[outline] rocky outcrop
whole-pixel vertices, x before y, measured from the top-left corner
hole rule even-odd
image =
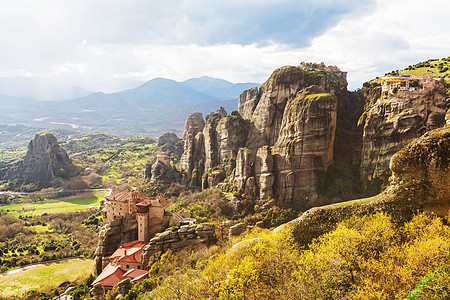
[[[117,295],[116,299],[119,299],[123,297],[128,294],[128,293],[131,289],[133,285],[130,278],[127,278],[122,280],[117,284],[118,290],[118,297]]]
[[[194,170],[190,182],[195,183],[192,177],[203,176],[202,184],[194,184],[204,188],[213,186],[217,178],[226,175],[230,183],[237,188],[237,194],[253,199],[263,199],[276,198],[278,205],[302,208],[313,205],[319,190],[323,185],[323,175],[333,161],[333,153],[335,134],[338,129],[337,115],[339,111],[351,107],[357,113],[362,104],[354,101],[357,97],[349,97],[345,82],[337,81],[330,73],[310,70],[300,67],[284,67],[274,71],[270,77],[260,88],[253,88],[240,94],[238,109],[225,117],[217,113],[208,115],[203,133],[203,146],[191,142],[194,130],[187,123],[193,123],[190,119],[186,122],[185,131],[186,140],[184,170]],[[205,156],[203,172],[198,172],[201,170],[202,158],[193,156],[193,148],[201,149]],[[356,122],[352,120],[352,130],[357,131]]]
[[[216,129],[221,119],[227,115],[225,111],[223,110],[220,115],[218,112],[214,113],[211,113],[206,116],[206,123],[205,127],[203,131],[205,146],[205,172],[211,172],[212,168],[220,163],[219,150],[217,146],[218,144],[219,137]]]
[[[90,291],[92,294],[94,300],[105,300],[105,291],[103,287],[100,283],[96,283],[98,284],[94,285]]]
[[[184,128],[183,138],[185,142],[184,147],[184,152],[181,158],[180,164],[182,169],[184,172],[184,181],[193,186],[201,186],[201,177],[204,171],[205,163],[205,150],[203,130],[205,126],[205,123],[201,112],[197,112],[190,115],[187,119]]]
[[[47,132],[43,132],[35,135],[35,136],[29,143],[27,153],[23,158],[13,164],[6,173],[7,180],[16,180],[21,184],[35,184],[37,188],[49,186],[55,178],[60,177],[65,179],[78,174],[78,171],[71,161],[66,152],[59,146],[56,137],[52,134]]]
[[[299,218],[289,223],[296,239],[301,244],[306,245],[314,238],[334,229],[339,222],[349,217],[357,215],[361,216],[378,212],[384,212],[392,216],[394,222],[399,224],[409,220],[417,211],[429,211],[446,218],[450,209],[450,125],[446,126],[426,133],[392,156],[390,163],[390,167],[392,174],[390,178],[390,184],[385,191],[374,197],[314,208],[307,211]]]
[[[239,223],[234,225],[229,228],[229,236],[230,238],[234,236],[238,236],[244,232],[247,228],[247,226],[243,223]]]
[[[178,138],[176,134],[173,132],[168,132],[161,135],[158,139],[158,147],[160,147],[161,151],[177,159],[181,159],[180,158],[183,153],[184,149],[184,142],[182,139]]]
[[[333,149],[336,127],[337,105],[337,97],[315,86],[311,86],[300,91],[293,100],[288,101],[283,117],[279,137],[272,150],[275,163],[274,171],[276,178],[271,180],[277,184],[273,186],[279,202],[287,206],[291,206],[300,199],[304,203],[308,203],[310,197],[318,196],[318,190],[321,186],[319,176],[321,171],[324,172],[333,161]]]
[[[180,140],[174,132],[166,132],[158,138],[158,145],[159,147],[163,146],[167,144],[176,144]]]
[[[372,101],[368,98],[366,118],[364,126],[363,142],[361,168],[361,175],[364,180],[379,177],[386,183],[390,175],[389,163],[392,156],[406,145],[426,132],[441,127],[445,124],[445,116],[450,104],[447,98],[446,92],[443,84],[437,83],[435,87],[426,89],[422,89],[411,91],[398,91],[395,95],[385,96],[378,93]]]
[[[151,239],[149,244],[144,247],[141,259],[144,265],[148,264],[150,257],[158,252],[164,252],[169,249],[173,251],[178,251],[182,249],[193,247],[200,244],[210,244],[214,242],[216,238],[215,235],[215,229],[214,225],[206,224],[200,224],[198,225],[182,225],[176,230],[168,229],[165,231],[156,235],[155,237]]]
[[[175,133],[171,132],[167,132],[162,135],[158,138],[158,145],[162,151],[157,155],[156,161],[152,164],[148,164],[144,165],[143,176],[144,179],[150,179],[150,183],[153,184],[157,181],[161,181],[165,183],[169,183],[174,181],[181,182],[181,174],[176,168],[171,165],[171,159],[177,160],[180,159],[183,152],[184,143],[182,139],[179,139]]]
[[[100,231],[99,234],[98,244],[94,255],[96,263],[96,276],[101,273],[101,271],[109,262],[109,258],[114,252],[118,248],[119,248],[122,242],[127,242],[137,240],[138,236],[138,226],[135,215],[130,215],[122,218],[116,219],[107,224],[104,225]]]

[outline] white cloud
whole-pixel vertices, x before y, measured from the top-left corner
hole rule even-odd
[[[376,12],[370,15],[361,17],[354,15],[350,18],[341,21],[334,27],[321,36],[314,39],[311,46],[306,49],[300,49],[300,52],[316,61],[321,59],[326,62],[339,65],[343,69],[349,71],[349,87],[353,89],[360,87],[363,82],[396,69],[402,69],[412,64],[431,58],[438,58],[450,56],[450,34],[447,29],[450,25],[450,19],[446,16],[450,10],[450,2],[433,0],[429,1],[412,0],[406,1],[378,0]]]
[[[425,2],[417,0],[404,1],[378,0],[375,7],[373,1],[345,0],[302,0],[228,1],[182,0],[164,2],[144,0],[122,1],[98,0],[61,1],[53,0],[33,1],[18,0],[3,3],[0,13],[0,76],[33,76],[62,81],[94,90],[113,91],[132,86],[155,77],[164,77],[180,80],[206,75],[223,78],[235,82],[252,81],[263,82],[274,69],[284,65],[294,65],[306,60],[338,65],[349,73],[349,88],[356,89],[365,81],[394,69],[398,69],[428,58],[449,56],[450,42],[448,30],[450,23],[447,13],[450,9],[450,2],[435,0]]]

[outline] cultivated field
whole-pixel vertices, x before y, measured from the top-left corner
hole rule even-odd
[[[89,259],[72,259],[66,261],[42,264],[27,267],[23,270],[22,268],[16,269],[0,275],[0,295],[5,297],[14,296],[18,296],[31,289],[36,289],[46,287],[54,288],[65,281],[74,281],[75,279],[87,276],[93,272],[94,261]]]
[[[73,196],[47,200],[41,203],[29,203],[15,204],[3,206],[0,206],[0,211],[10,214],[16,217],[20,215],[24,216],[35,215],[41,215],[45,213],[49,214],[52,213],[60,213],[81,210],[87,209],[91,207],[98,206],[106,193],[105,191],[97,191],[93,192],[86,192]]]

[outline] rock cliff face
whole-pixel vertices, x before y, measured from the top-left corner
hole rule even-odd
[[[187,173],[187,181],[194,186],[206,188],[217,184],[217,178],[229,177],[229,182],[237,188],[238,194],[244,194],[251,198],[259,198],[263,199],[274,198],[281,205],[302,208],[312,205],[318,194],[318,190],[323,183],[323,175],[333,160],[335,133],[338,127],[337,114],[352,105],[356,111],[363,105],[349,95],[345,83],[336,81],[330,73],[308,70],[298,67],[283,67],[275,71],[259,90],[255,87],[240,94],[238,109],[229,115],[216,113],[207,115],[205,128],[200,133],[201,123],[199,113],[191,115],[185,123],[185,150],[182,161],[182,167]],[[357,131],[355,121],[352,130]]]
[[[324,172],[333,161],[333,146],[335,137],[337,108],[337,97],[315,86],[311,86],[300,91],[294,99],[288,102],[283,117],[279,136],[273,148],[274,159],[275,163],[274,170],[275,178],[269,181],[275,180],[274,191],[280,201],[289,206],[293,199],[305,199],[306,203],[309,197],[319,194],[317,189],[321,186],[319,175],[320,171]]]
[[[429,211],[446,218],[450,209],[450,124],[443,127],[426,133],[421,137],[412,142],[392,156],[390,163],[390,167],[392,174],[390,178],[390,184],[385,191],[374,197],[314,208],[307,211],[300,217],[290,223],[294,236],[300,244],[306,245],[314,238],[334,229],[337,223],[351,216],[372,214],[376,212],[384,212],[392,216],[394,221],[399,224],[409,220],[418,211]]]
[[[435,87],[413,91],[399,91],[394,95],[386,96],[382,96],[378,87],[378,94],[371,94],[372,102],[368,96],[368,106],[364,128],[361,168],[361,174],[364,179],[371,179],[377,177],[381,178],[386,183],[391,173],[389,167],[389,163],[392,156],[410,142],[424,134],[425,132],[442,127],[445,123],[445,115],[449,107],[449,104],[443,84],[437,84]]]
[[[49,186],[51,182],[57,177],[67,178],[77,174],[77,169],[72,163],[66,152],[58,145],[56,137],[50,133],[46,132],[43,132],[36,135],[29,143],[26,155],[20,160],[14,163],[9,169],[6,174],[6,177],[10,180],[16,180],[22,184],[28,184],[32,183],[39,187]]]
[[[135,215],[131,216],[127,216],[123,218],[117,219],[108,224],[104,225],[99,233],[99,238],[97,247],[94,255],[96,263],[96,275],[100,274],[102,269],[109,263],[109,257],[113,254],[116,249],[120,247],[121,242],[127,242],[137,240],[138,236],[138,226]]]
[[[190,115],[189,116],[184,127],[183,138],[185,142],[184,148],[184,152],[181,158],[180,164],[182,169],[186,172],[185,175],[184,181],[194,186],[201,186],[201,177],[204,171],[205,159],[205,150],[203,130],[205,126],[205,123],[201,112],[197,112]]]

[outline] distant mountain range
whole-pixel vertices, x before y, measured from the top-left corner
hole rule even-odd
[[[239,95],[243,90],[260,85],[255,83],[240,83],[234,84],[224,80],[210,77],[201,77],[180,82],[162,78],[155,78],[135,88],[111,94],[99,93],[91,93],[67,100],[51,97],[52,101],[42,101],[43,97],[32,98],[32,88],[28,85],[21,94],[15,89],[0,80],[0,111],[2,115],[1,124],[23,124],[43,128],[62,128],[86,132],[94,132],[99,131],[124,136],[146,135],[157,136],[166,131],[173,131],[180,135],[187,116],[194,111],[199,111],[206,114],[222,106],[229,112],[236,109]],[[54,90],[59,90],[60,95],[70,94],[71,89],[66,87],[56,86]],[[83,94],[81,89],[76,89],[71,91]],[[44,89],[52,90],[48,85]],[[64,87],[67,92],[63,93]]]

